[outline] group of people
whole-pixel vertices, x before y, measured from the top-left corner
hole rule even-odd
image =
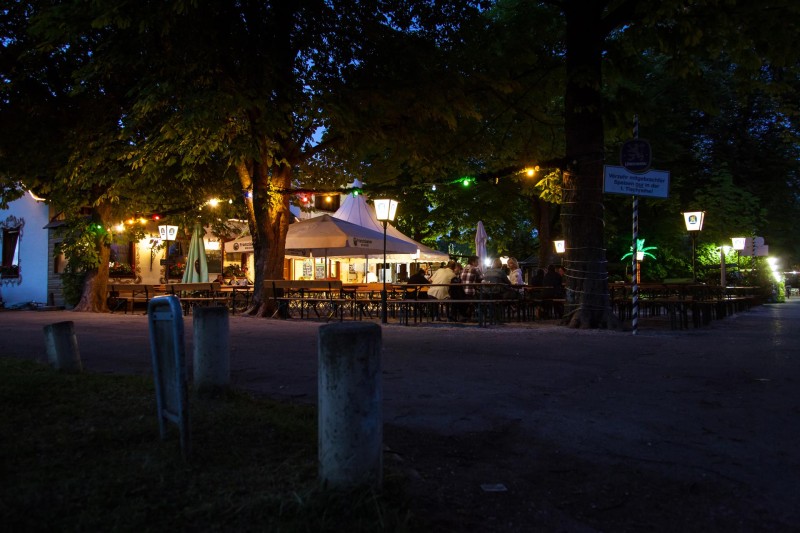
[[[488,291],[492,298],[519,298],[523,293],[525,284],[519,262],[511,256],[504,265],[499,258],[494,259],[490,267],[484,270],[480,269],[478,256],[470,256],[465,267],[453,259],[430,275],[423,265],[408,280],[409,285],[433,285],[428,289],[426,297],[440,299],[461,299],[474,297],[476,289],[473,284],[485,283],[492,284]],[[531,282],[532,286],[544,287],[543,298],[560,298],[563,294],[563,268],[550,265],[547,270],[539,269]]]

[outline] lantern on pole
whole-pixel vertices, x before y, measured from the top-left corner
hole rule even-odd
[[[386,239],[388,222],[395,219],[398,202],[391,199],[376,199],[374,202],[376,214],[376,218],[383,224],[383,269],[384,273],[383,278],[383,287],[381,293],[381,323],[387,324],[387,302],[386,279]]]

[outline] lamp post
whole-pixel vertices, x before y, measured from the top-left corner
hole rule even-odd
[[[733,248],[737,253],[737,273],[738,279],[742,279],[740,267],[740,252],[745,248],[746,242],[746,237],[733,237],[732,240]]]
[[[165,266],[165,284],[169,284],[169,269],[172,263],[169,258],[169,242],[177,237],[178,226],[166,225],[159,225],[158,227],[161,240],[165,242],[165,256],[161,263]]]
[[[726,262],[726,257],[730,247],[726,245],[720,247],[720,261],[721,259],[720,268],[720,286],[724,289],[727,285]]]
[[[692,266],[693,282],[696,282],[696,268],[695,264],[696,252],[696,239],[697,235],[702,229],[705,212],[703,211],[694,211],[692,212],[685,212],[683,213],[686,228],[690,235],[692,240]]]
[[[374,202],[377,219],[383,223],[383,262],[382,266],[383,272],[383,287],[381,293],[381,324],[387,324],[387,302],[386,279],[386,244],[387,226],[389,221],[393,221],[395,218],[398,202],[391,199],[376,199]]]
[[[636,262],[637,266],[636,271],[636,282],[638,285],[641,281],[641,273],[643,261],[645,256],[645,252],[640,250],[636,250]]]

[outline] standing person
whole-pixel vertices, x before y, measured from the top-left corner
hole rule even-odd
[[[461,274],[461,281],[464,285],[464,293],[466,298],[472,298],[475,294],[475,288],[470,286],[477,283],[481,283],[483,280],[483,275],[480,269],[478,268],[479,258],[473,255],[469,257],[468,261]]]

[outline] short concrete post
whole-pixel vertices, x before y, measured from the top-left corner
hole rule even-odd
[[[230,384],[229,318],[227,307],[215,306],[213,307],[194,307],[193,312],[193,373],[195,390],[200,393],[217,392],[227,389]]]
[[[45,344],[48,362],[56,369],[67,372],[82,372],[82,366],[76,336],[74,330],[74,323],[71,321],[65,321],[44,326]]]
[[[318,336],[318,421],[319,477],[324,487],[343,489],[364,485],[379,489],[382,484],[382,449],[383,445],[382,388],[380,355],[381,349],[381,328],[378,324],[364,323],[337,323],[320,326]]]

